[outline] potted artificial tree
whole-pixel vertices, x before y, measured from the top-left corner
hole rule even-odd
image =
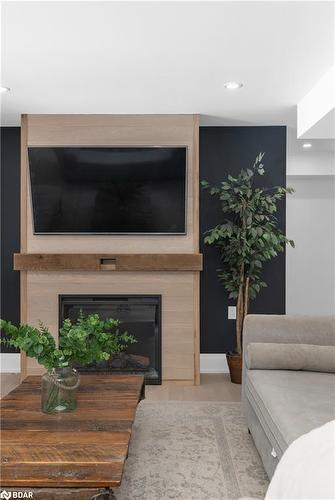
[[[232,382],[241,384],[242,360],[242,335],[244,319],[248,312],[250,300],[254,299],[263,287],[268,286],[262,279],[263,264],[276,256],[283,251],[287,242],[294,248],[294,242],[288,239],[278,226],[276,215],[277,205],[279,201],[294,190],[288,187],[259,188],[254,186],[255,177],[264,175],[265,171],[262,161],[265,153],[259,153],[251,169],[242,169],[236,177],[228,175],[227,181],[223,181],[219,187],[211,187],[207,181],[202,181],[203,188],[208,189],[210,194],[220,200],[222,213],[226,215],[223,223],[205,232],[204,242],[209,245],[213,245],[219,248],[223,268],[218,269],[218,276],[229,294],[229,298],[236,300],[236,347],[233,353],[226,353]]]
[[[0,328],[8,337],[1,339],[1,343],[17,348],[25,352],[29,357],[33,357],[48,370],[42,377],[42,411],[46,413],[57,413],[75,410],[77,405],[75,392],[80,382],[79,375],[73,366],[78,365],[83,366],[93,363],[108,360],[112,354],[124,351],[129,344],[136,342],[135,338],[126,332],[120,332],[120,321],[112,318],[102,319],[97,314],[84,315],[81,311],[76,322],[72,323],[70,319],[65,319],[59,331],[59,342],[57,347],[54,338],[48,329],[41,322],[38,328],[23,324],[18,326],[4,320],[0,320]]]

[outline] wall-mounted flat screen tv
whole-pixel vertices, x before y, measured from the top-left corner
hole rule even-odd
[[[186,234],[186,205],[187,151],[186,147],[31,147],[28,149],[34,229],[35,234],[172,234]]]

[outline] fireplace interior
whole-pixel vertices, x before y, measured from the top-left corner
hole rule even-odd
[[[122,321],[121,328],[134,336],[137,342],[129,346],[126,352],[113,356],[110,360],[83,367],[77,367],[80,371],[87,372],[95,371],[126,373],[140,373],[145,375],[146,384],[161,384],[161,295],[59,295],[59,324],[61,325],[64,319],[68,318],[72,321],[76,321],[81,310],[86,314],[98,313],[104,319],[110,317]]]

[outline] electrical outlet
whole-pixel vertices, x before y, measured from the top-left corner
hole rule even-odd
[[[233,320],[237,319],[236,318],[236,306],[228,306],[228,319]]]

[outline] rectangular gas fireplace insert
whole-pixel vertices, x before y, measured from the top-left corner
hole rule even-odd
[[[97,313],[103,318],[110,317],[121,321],[120,329],[126,331],[134,336],[138,342],[130,345],[125,352],[112,356],[110,360],[89,365],[84,367],[79,366],[75,367],[82,372],[109,372],[143,374],[147,384],[161,384],[161,295],[59,295],[59,326],[67,317],[72,321],[76,321],[81,310],[85,314]]]

